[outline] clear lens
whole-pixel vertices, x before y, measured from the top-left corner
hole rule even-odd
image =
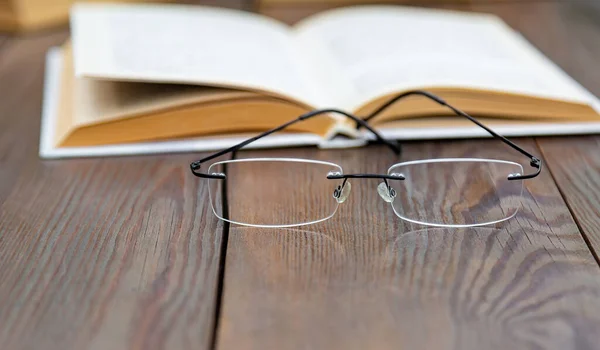
[[[389,180],[390,185],[397,193],[391,205],[397,216],[408,221],[436,226],[455,227],[475,226],[495,223],[514,217],[520,206],[523,186],[521,180],[508,180],[509,174],[523,174],[523,167],[516,163],[506,161],[483,159],[434,159],[396,164],[389,169],[388,174],[402,174],[405,180]]]
[[[208,169],[208,173],[226,173],[226,180],[210,179],[209,189],[213,211],[219,218],[234,223],[252,226],[271,227],[287,227],[313,223],[325,220],[333,216],[339,204],[333,193],[343,180],[328,180],[327,175],[331,172],[342,172],[342,168],[334,163],[297,159],[264,159],[242,159],[215,163]],[[227,200],[227,211],[223,210],[222,198],[223,186],[226,186]]]

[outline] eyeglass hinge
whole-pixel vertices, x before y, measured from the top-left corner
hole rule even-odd
[[[535,173],[531,174],[522,175],[518,173],[508,175],[508,180],[521,180],[530,179],[536,177],[540,174],[542,166],[542,164],[541,160],[535,157],[531,157],[530,164],[530,165],[538,170]]]
[[[201,162],[199,161],[195,161],[190,164],[190,168],[193,170],[196,170],[200,169],[201,165]]]
[[[190,168],[193,174],[198,177],[212,179],[225,179],[226,177],[227,176],[223,173],[215,173],[207,174],[200,172],[199,171],[201,167],[201,161],[195,161],[190,164]]]

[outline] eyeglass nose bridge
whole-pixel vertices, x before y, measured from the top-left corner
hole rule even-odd
[[[383,179],[383,182],[380,183],[377,188],[377,192],[383,200],[389,203],[392,203],[397,194],[395,189],[389,185],[388,180],[404,180],[405,176],[400,173],[393,173],[388,175],[380,174],[343,174],[339,172],[330,172],[327,176],[328,179],[342,179],[344,180],[342,184],[337,186],[333,192],[333,196],[337,201],[339,203],[343,203],[349,196],[351,189],[351,184],[347,180],[350,178],[370,178]]]

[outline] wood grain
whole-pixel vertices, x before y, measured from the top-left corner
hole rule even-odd
[[[353,181],[353,194],[331,221],[298,229],[257,229],[232,227],[228,237],[210,211],[205,186],[187,173],[186,164],[197,156],[188,155],[57,161],[39,161],[37,151],[44,51],[65,39],[67,33],[56,31],[17,37],[0,37],[0,282],[0,342],[2,349],[32,349],[211,348],[218,297],[220,246],[227,242],[225,286],[217,342],[218,348],[349,348],[398,348],[399,344],[410,349],[593,349],[598,347],[599,271],[549,173],[528,184],[524,210],[504,227],[471,229],[423,229],[401,222],[376,194],[376,180]],[[555,1],[538,3],[476,4],[460,8],[497,13],[598,96],[598,7],[596,1]],[[547,163],[578,222],[593,247],[597,247],[598,216],[595,204],[598,186],[597,137],[537,140]],[[392,160],[385,149],[374,147],[368,149],[324,152],[303,149],[268,152],[241,152],[240,156],[297,156],[334,160],[350,171],[384,171]],[[409,143],[404,160],[436,156],[515,156],[490,146],[491,141]],[[529,149],[538,152],[533,142],[524,142]],[[229,192],[232,205],[236,193]]]
[[[523,11],[520,16],[511,17],[511,25],[522,31],[548,56],[595,95],[600,97],[600,70],[590,68],[600,63],[600,46],[597,41],[600,30],[600,3],[593,1],[585,1],[568,4],[560,3],[555,6],[535,6],[543,11]],[[537,142],[547,161],[546,167],[550,170],[564,197],[590,245],[595,251],[596,256],[600,256],[600,137],[596,136],[582,137],[538,138]],[[539,19],[554,24],[551,26],[535,26],[532,21]]]
[[[59,31],[42,35],[19,38],[7,38],[0,47],[0,173],[0,205],[7,196],[9,191],[17,180],[28,163],[26,160],[35,161],[37,158],[44,63],[45,53],[48,47],[59,44],[65,40],[67,34]]]
[[[538,179],[526,182],[522,209],[516,217],[497,227],[468,229],[427,229],[398,220],[389,207],[376,193],[377,180],[353,180],[352,195],[332,219],[324,223],[293,229],[261,229],[231,226],[229,232],[221,323],[217,345],[221,349],[328,349],[396,349],[400,346],[412,349],[597,349],[600,316],[592,311],[600,307],[600,276],[598,268],[549,173],[544,171]],[[382,172],[397,160],[385,149],[375,146],[365,149],[337,151],[295,150],[271,152],[239,152],[239,158],[255,156],[309,156],[319,159],[327,159],[343,166],[345,172]],[[404,160],[445,157],[486,157],[511,160],[520,160],[494,140],[484,141],[410,143],[405,147]],[[539,153],[532,141],[520,140],[528,150]],[[229,190],[236,191],[234,179],[230,179]],[[236,203],[233,195],[228,205],[235,207]]]
[[[223,226],[212,217],[206,186],[190,174],[186,165],[198,155],[189,155],[55,161],[42,161],[37,157],[44,52],[49,46],[59,44],[66,36],[64,31],[10,39],[0,49],[0,279],[0,341],[2,349],[204,349],[211,347],[217,293],[220,252]]]
[[[547,167],[551,172],[561,191],[570,209],[574,214],[582,232],[590,244],[591,248],[595,251],[596,257],[600,256],[600,136],[589,136],[574,138],[551,138],[538,141],[545,157],[548,161]]]

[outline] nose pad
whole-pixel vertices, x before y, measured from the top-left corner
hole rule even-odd
[[[381,182],[377,187],[377,191],[380,196],[385,202],[392,203],[396,197],[396,193],[395,189],[390,186],[388,186],[385,182]]]
[[[343,188],[340,184],[334,191],[333,196],[336,200],[339,203],[343,203],[348,197],[351,191],[351,183],[347,181],[346,182],[343,186]]]

